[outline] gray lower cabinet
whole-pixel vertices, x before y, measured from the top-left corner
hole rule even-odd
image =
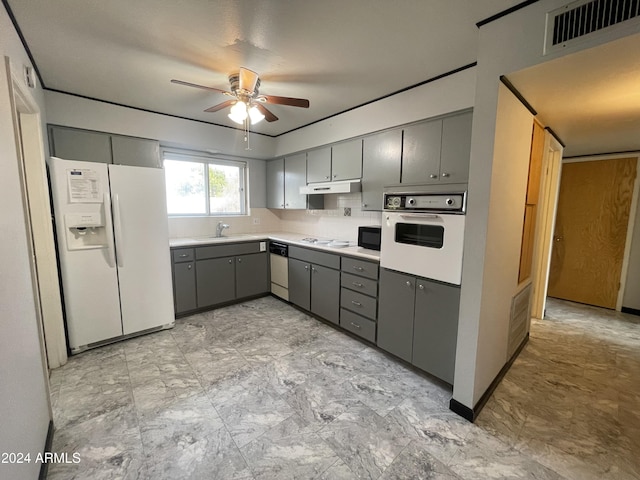
[[[289,284],[289,301],[294,304],[306,310],[311,310],[311,281],[310,270],[311,266],[308,262],[296,259],[289,258],[288,264]]]
[[[415,305],[415,316],[413,330],[413,339],[412,364],[421,369],[453,385],[458,323],[458,316],[460,297],[460,288],[442,284],[418,278],[417,283]]]
[[[340,304],[340,271],[318,265],[311,265],[311,312],[335,324],[339,324]]]
[[[192,310],[197,309],[196,298],[196,285],[195,264],[193,261],[184,263],[177,263],[173,265],[174,283],[174,299],[175,313],[178,314]]]
[[[235,275],[236,281],[236,298],[243,298],[258,295],[270,291],[268,264],[268,254],[264,252],[250,255],[244,255],[236,257]]]
[[[377,342],[378,346],[423,370],[449,383],[453,384],[457,335],[460,288],[397,272],[381,269],[380,276],[380,287]]]
[[[414,307],[415,297],[415,277],[384,269],[380,269],[377,345],[383,349],[407,361],[411,361],[413,342]]]
[[[236,298],[235,291],[235,257],[223,257],[196,261],[197,302],[198,308],[203,308],[231,301]]]
[[[340,298],[340,256],[315,250],[290,245],[289,252],[289,301],[298,306],[313,313],[318,316],[334,323],[339,324]]]
[[[372,135],[364,138],[363,145],[362,192],[362,210],[374,210],[381,211],[383,207],[383,186],[390,184],[399,184],[400,178],[402,143],[402,130],[393,130]]]

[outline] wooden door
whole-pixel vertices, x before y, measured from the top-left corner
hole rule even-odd
[[[620,287],[621,271],[637,162],[636,158],[615,159],[569,163],[563,165],[550,270],[548,296],[614,309]]]

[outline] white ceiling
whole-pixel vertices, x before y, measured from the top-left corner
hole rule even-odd
[[[276,105],[268,106],[281,120],[271,123],[263,122],[252,128],[256,132],[277,135],[373,100],[476,61],[477,22],[518,4],[521,0],[235,0],[105,0],[7,0],[47,88],[158,112],[235,127],[225,114],[229,112],[203,113],[204,109],[228,99],[221,94],[170,84],[172,78],[224,89],[228,88],[228,75],[242,66],[259,72],[262,82],[260,92],[264,94],[308,98],[311,106],[307,109]]]
[[[506,76],[511,82],[537,111],[544,124],[550,126],[567,145],[565,156],[631,151],[640,151],[640,54],[640,33],[535,66]]]

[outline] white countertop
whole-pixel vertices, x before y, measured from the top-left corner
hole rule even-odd
[[[342,255],[346,255],[371,260],[378,262],[380,258],[380,252],[373,250],[361,248],[356,245],[345,247],[337,247],[324,244],[317,244],[301,241],[305,238],[312,236],[287,232],[270,232],[266,233],[246,234],[238,234],[219,237],[209,236],[211,237],[177,238],[170,239],[170,248],[200,246],[251,241],[268,240],[280,241],[287,244],[320,250]],[[312,237],[321,240],[324,240],[320,237]]]

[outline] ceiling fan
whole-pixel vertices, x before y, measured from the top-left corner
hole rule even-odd
[[[309,108],[309,100],[305,99],[259,94],[260,79],[257,73],[251,70],[241,67],[238,73],[229,74],[230,91],[215,88],[174,79],[170,82],[177,84],[221,93],[233,98],[206,109],[205,112],[215,112],[231,106],[229,118],[239,124],[243,124],[249,119],[252,125],[264,119],[270,122],[277,121],[278,117],[266,108],[264,104],[272,104],[285,105],[305,108]]]

